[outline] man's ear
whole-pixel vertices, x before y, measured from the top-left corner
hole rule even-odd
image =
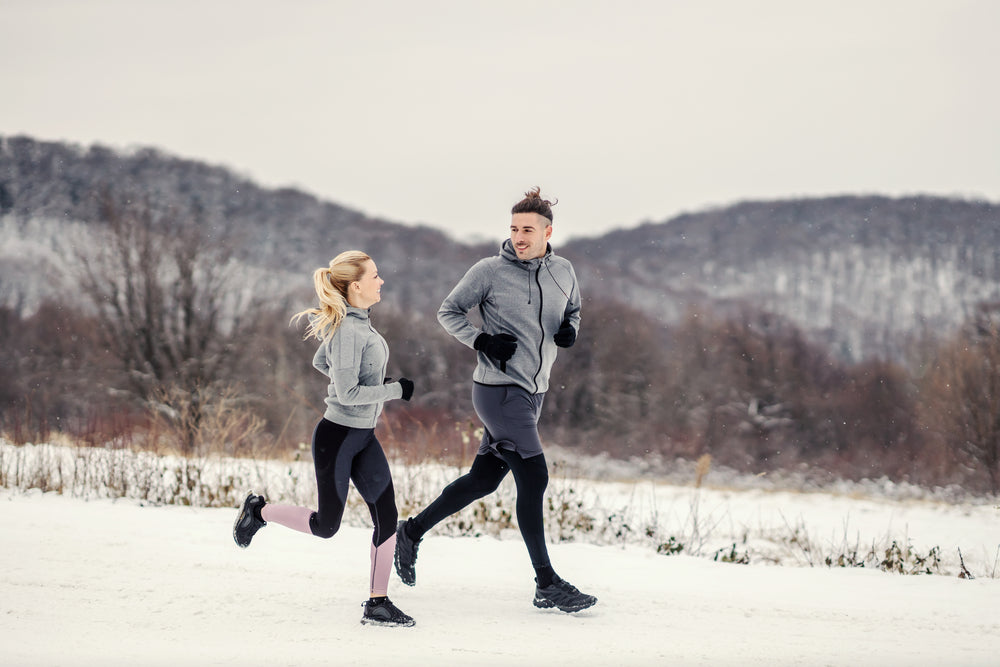
[[[552,225],[550,224],[546,226],[545,236],[545,240],[548,241],[551,237],[553,229]]]

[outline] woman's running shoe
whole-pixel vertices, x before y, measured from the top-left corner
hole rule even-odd
[[[242,548],[248,547],[255,533],[267,523],[260,515],[260,511],[266,503],[263,496],[256,495],[251,490],[244,501],[240,512],[234,524],[233,535],[236,544]]]
[[[390,627],[409,627],[415,625],[414,619],[400,610],[386,597],[370,598],[363,603],[364,611],[361,621],[362,624]]]

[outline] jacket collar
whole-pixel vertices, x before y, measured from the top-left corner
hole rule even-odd
[[[364,309],[351,306],[348,306],[346,312],[346,316],[350,316],[365,320],[369,319],[370,309]]]
[[[526,270],[530,270],[538,267],[549,260],[553,253],[551,245],[547,243],[545,255],[540,258],[534,258],[530,260],[520,260],[517,256],[510,239],[506,239],[503,243],[499,253],[502,258],[512,262],[516,265]]]

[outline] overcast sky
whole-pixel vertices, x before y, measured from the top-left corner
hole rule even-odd
[[[310,0],[0,0],[0,135],[28,134],[37,138],[114,147],[153,146],[172,154],[226,166],[266,186],[294,186],[335,202],[398,222],[421,223],[480,239],[506,235],[511,204],[531,185],[561,201],[555,209],[556,235],[588,236],[741,200],[850,193],[935,194],[1000,200],[1000,1],[857,0],[547,1],[402,0],[345,2]]]

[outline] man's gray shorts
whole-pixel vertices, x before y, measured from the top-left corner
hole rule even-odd
[[[497,454],[498,447],[518,453],[523,460],[543,453],[537,427],[545,393],[533,394],[517,385],[487,385],[474,383],[472,394],[473,405],[485,428],[478,454]]]

